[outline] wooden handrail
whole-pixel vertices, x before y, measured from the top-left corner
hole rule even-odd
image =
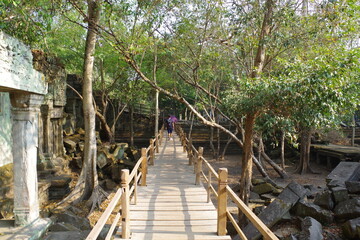
[[[278,240],[274,233],[256,216],[236,194],[227,184],[227,180],[221,179],[221,174],[226,175],[227,179],[227,169],[219,169],[219,175],[207,160],[203,156],[203,149],[201,146],[198,151],[192,144],[192,139],[191,141],[191,145],[189,144],[190,140],[184,137],[184,141],[183,146],[185,145],[188,152],[188,157],[193,159],[195,154],[197,157],[194,165],[194,169],[196,174],[196,179],[195,183],[199,185],[202,177],[207,184],[208,200],[209,200],[211,191],[218,199],[218,230],[218,235],[222,235],[226,234],[226,218],[228,218],[234,226],[239,235],[242,240],[247,240],[247,238],[243,232],[234,218],[229,211],[226,206],[227,196],[238,206],[239,210],[243,212],[246,217],[252,222],[257,229],[262,235],[265,240]],[[218,189],[217,193],[212,183],[212,176],[214,176],[218,182]],[[181,127],[177,125],[177,133],[180,135],[185,136]],[[208,178],[203,171],[203,166],[207,168],[209,174]],[[189,164],[194,160],[189,160]],[[224,196],[226,196],[225,201]],[[226,170],[226,174],[224,173]]]
[[[136,163],[130,174],[128,169],[121,169],[121,180],[122,178],[121,187],[117,191],[110,203],[101,216],[85,240],[96,240],[105,225],[111,214],[119,202],[121,203],[121,209],[122,215],[118,212],[109,230],[105,239],[110,240],[116,227],[118,223],[120,218],[122,218],[122,238],[129,238],[130,234],[130,221],[129,217],[130,206],[129,206],[132,196],[134,199],[134,204],[138,203],[137,202],[137,189],[138,183],[141,179],[141,185],[144,186],[146,185],[146,180],[148,160],[148,154],[151,148],[154,149],[154,144],[162,145],[161,144],[163,136],[164,126],[162,126],[158,133],[152,141],[154,143],[147,148],[142,148],[142,155]],[[130,182],[134,182],[133,183],[130,189]],[[139,171],[141,165],[141,173]]]

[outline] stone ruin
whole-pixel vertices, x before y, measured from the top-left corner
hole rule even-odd
[[[260,219],[271,228],[291,220],[296,220],[299,226],[301,225],[300,229],[289,229],[298,233],[291,233],[287,230],[288,235],[279,233],[282,231],[274,231],[280,239],[316,240],[325,239],[324,236],[328,239],[343,239],[327,231],[323,232],[323,226],[329,226],[335,223],[341,226],[343,237],[347,239],[360,239],[360,163],[356,162],[341,162],[326,178],[327,188],[316,188],[310,185],[303,186],[295,182],[290,183],[287,187],[281,190],[262,180],[254,180],[252,193],[250,202],[263,204],[268,206],[254,209]],[[242,229],[248,239],[259,239],[261,235],[257,229],[250,223]]]

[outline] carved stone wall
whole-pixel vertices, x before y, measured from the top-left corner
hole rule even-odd
[[[45,77],[45,80],[48,84],[48,91],[41,106],[41,114],[39,128],[40,132],[39,139],[39,156],[40,162],[47,163],[53,159],[63,157],[64,153],[63,149],[63,130],[62,125],[64,114],[64,107],[66,103],[66,73],[63,65],[58,58],[49,55],[39,50],[32,50],[33,58],[33,64],[35,69],[43,73]]]
[[[0,146],[0,167],[1,167],[8,164],[13,162],[12,151],[12,138],[11,131],[12,127],[11,120],[10,101],[9,94],[7,93],[0,93]]]

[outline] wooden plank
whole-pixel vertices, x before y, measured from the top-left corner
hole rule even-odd
[[[145,210],[150,212],[153,211],[196,211],[194,210],[203,211],[207,211],[211,210],[215,211],[214,207],[213,206],[205,205],[197,205],[183,206],[183,204],[179,205],[170,204],[167,206],[152,206],[148,204],[146,205],[132,207],[135,205],[131,205],[130,210],[131,211],[145,211]]]

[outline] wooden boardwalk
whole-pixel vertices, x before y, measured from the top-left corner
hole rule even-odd
[[[195,176],[193,166],[188,166],[188,159],[182,148],[178,137],[175,135],[173,140],[168,140],[164,139],[160,151],[156,156],[155,161],[155,166],[148,166],[147,187],[138,187],[138,197],[136,205],[131,205],[130,209],[131,239],[138,240],[214,240],[232,239],[229,236],[217,236],[217,212],[212,202],[207,203],[207,194],[203,185],[195,185]],[[116,236],[121,236],[121,229],[120,229]]]

